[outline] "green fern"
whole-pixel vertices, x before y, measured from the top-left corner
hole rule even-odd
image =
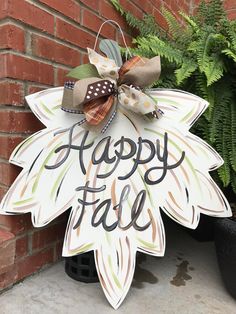
[[[220,81],[216,84],[217,88],[213,89],[214,106],[212,108],[210,116],[211,124],[210,131],[210,135],[209,139],[213,144],[216,140],[217,134],[219,131],[219,125],[222,125],[222,118],[224,115],[225,107],[230,108],[233,96],[231,87],[229,83],[222,81]],[[229,120],[228,123],[230,122]]]
[[[136,52],[141,46],[148,54],[152,53],[154,55],[152,56],[159,55],[166,59],[170,62],[173,62],[177,64],[181,64],[182,62],[182,52],[168,44],[168,42],[165,42],[155,36],[151,35],[150,35],[146,37],[139,37],[133,40],[134,43],[137,44],[138,49],[133,49],[133,52]]]
[[[211,0],[207,2],[205,1],[201,1],[201,3],[199,5],[197,12],[197,20],[199,23],[200,24],[208,25],[216,27],[218,24],[221,18],[225,18],[226,16],[225,12],[223,8],[222,1],[220,0]]]
[[[181,85],[182,82],[191,76],[193,72],[198,68],[197,63],[194,62],[190,59],[185,59],[187,60],[183,60],[183,62],[180,68],[176,70],[175,71],[177,83],[177,85]]]
[[[208,65],[205,67],[204,72],[206,76],[207,80],[207,86],[209,86],[215,82],[217,82],[223,75],[224,70],[223,66],[223,62],[220,58],[214,57],[216,58],[209,59]]]
[[[193,20],[195,19],[193,19],[184,12],[180,11],[179,13],[185,21],[186,22],[187,22],[189,26],[191,26],[193,32],[197,33],[199,32],[199,28],[197,23]]]
[[[236,193],[236,21],[230,21],[227,17],[221,0],[202,1],[198,7],[196,15],[190,16],[183,12],[178,12],[185,23],[181,22],[170,12],[162,7],[162,13],[168,26],[167,31],[161,29],[156,23],[153,16],[145,15],[141,21],[123,9],[118,0],[109,0],[126,20],[128,24],[140,32],[133,42],[136,48],[130,48],[133,53],[151,58],[156,55],[160,55],[162,62],[162,72],[159,80],[155,83],[154,87],[175,88],[180,88],[198,95],[209,102],[209,106],[204,114],[193,127],[193,131],[215,147],[224,160],[224,164],[218,171],[218,178],[224,186],[230,185]]]
[[[236,64],[236,52],[235,54],[232,50],[228,49],[224,49],[223,51],[222,49],[222,53],[223,53],[227,56],[233,59],[233,60]]]
[[[197,11],[197,15],[195,19],[196,19],[197,24],[202,24],[204,23],[206,18],[208,15],[208,9],[207,5],[205,1],[201,1],[198,7]],[[211,20],[210,22],[212,22]]]
[[[232,172],[235,171],[236,173],[236,106],[235,102],[231,102],[231,129],[230,127],[231,133],[231,137],[230,135],[231,142],[229,146],[230,146],[229,152],[230,156],[230,159],[232,167]]]
[[[231,172],[231,186],[234,193],[236,194],[236,175],[235,177],[234,172]]]
[[[219,153],[223,159],[224,163],[217,171],[222,182],[224,186],[225,187],[229,185],[230,181],[230,161],[229,152],[228,147],[229,149],[230,134],[230,130],[228,127],[228,121],[230,121],[230,112],[228,109],[225,113],[224,111],[224,116],[221,116],[221,132],[217,132],[216,137],[216,146]]]
[[[174,39],[176,39],[180,37],[182,33],[183,30],[181,29],[184,28],[180,24],[176,19],[174,15],[168,10],[163,7],[162,9],[162,13],[164,17],[166,20],[167,24],[169,28],[169,32]]]

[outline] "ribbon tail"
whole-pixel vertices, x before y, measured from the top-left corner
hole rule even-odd
[[[112,95],[110,95],[106,100],[105,102],[103,97],[92,101],[86,104],[84,111],[85,117],[88,124],[96,126],[102,122],[110,110],[114,102],[114,96]]]
[[[161,72],[161,67],[160,58],[161,57],[157,56],[155,58],[149,59],[145,58],[141,58],[141,61],[135,63],[131,63],[132,59],[130,62],[132,66],[129,68],[127,72],[123,71],[124,74],[123,74],[121,82],[123,84],[138,86],[140,88],[151,86],[154,82],[158,80]]]
[[[129,110],[139,114],[146,115],[150,113],[154,112],[158,109],[157,105],[157,101],[148,95],[142,92],[142,91],[127,85],[124,84],[119,87],[118,99],[121,105]]]

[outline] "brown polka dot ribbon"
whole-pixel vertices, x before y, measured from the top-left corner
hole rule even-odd
[[[90,63],[96,67],[99,77],[89,77],[81,79],[74,83],[70,82],[65,82],[62,106],[62,110],[72,113],[82,113],[86,116],[84,120],[88,126],[98,126],[103,129],[107,129],[107,123],[111,124],[111,117],[114,117],[117,105],[123,106],[128,109],[136,113],[158,118],[161,112],[158,109],[156,101],[145,92],[144,88],[149,86],[159,78],[160,72],[160,59],[158,56],[151,59],[143,58],[139,56],[135,56],[128,60],[119,68],[116,64],[114,60],[101,56],[92,49],[88,49],[88,55]]]

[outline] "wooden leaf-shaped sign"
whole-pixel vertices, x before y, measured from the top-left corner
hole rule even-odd
[[[222,159],[208,144],[189,132],[189,129],[207,107],[207,102],[194,95],[174,90],[149,90],[150,96],[158,102],[158,106],[165,113],[161,119],[148,120],[118,104],[116,117],[105,134],[90,132],[78,124],[84,115],[66,113],[60,109],[64,88],[53,88],[28,96],[27,100],[32,110],[46,127],[23,141],[13,152],[10,159],[11,163],[21,166],[23,169],[3,199],[0,208],[2,214],[20,214],[31,212],[34,227],[42,227],[70,208],[71,212],[65,236],[63,252],[63,256],[71,256],[93,250],[99,278],[106,297],[113,307],[117,308],[123,301],[130,287],[135,269],[135,259],[137,251],[156,256],[163,256],[165,249],[165,235],[160,210],[164,211],[171,219],[189,228],[196,228],[200,217],[200,213],[216,217],[226,217],[231,215],[229,204],[222,193],[209,175],[209,171],[216,169],[223,163]],[[81,74],[81,67],[76,75],[80,77],[91,74],[87,65],[85,74]]]

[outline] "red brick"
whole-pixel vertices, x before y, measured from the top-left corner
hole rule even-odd
[[[83,12],[83,26],[84,26],[94,31],[94,32],[98,32],[98,30],[100,26],[104,21],[91,11],[84,9]],[[100,34],[107,38],[111,39],[115,39],[116,32],[115,28],[111,25],[107,24],[105,24],[102,29]]]
[[[98,11],[99,7],[99,1],[97,0],[81,0],[81,2],[90,8],[96,10],[94,11]]]
[[[56,77],[55,78],[55,86],[63,86],[65,81],[68,81],[69,78],[65,76],[67,75],[69,71],[65,69],[61,68],[55,68]]]
[[[80,29],[69,23],[58,18],[56,20],[56,35],[57,37],[73,44],[77,45],[82,48],[86,48],[88,47],[92,48],[94,44],[95,40],[95,36],[94,36],[87,32],[82,29]]]
[[[30,133],[35,132],[43,128],[43,126],[41,122],[35,117],[33,113],[29,112],[25,112],[9,111],[5,110],[7,111],[0,111],[0,119],[1,123],[0,127],[0,131],[4,132],[15,133],[19,132],[24,133]]]
[[[170,9],[170,8],[172,1],[173,0],[165,0],[167,1],[159,0],[154,1],[157,3],[156,6],[159,10],[160,10],[162,6],[166,7],[166,8]]]
[[[180,12],[181,11],[183,11],[188,14],[191,6],[188,2],[187,4],[184,0],[179,0],[178,4]]]
[[[27,95],[33,94],[46,89],[46,87],[42,87],[34,85],[29,85],[27,89]]]
[[[0,229],[0,247],[2,248],[6,243],[6,242],[11,240],[14,239],[15,235],[10,232],[2,229]]]
[[[0,28],[0,49],[10,49],[22,52],[24,52],[25,49],[24,44],[25,40],[24,39],[24,31],[23,29],[12,24],[8,24],[6,25],[2,25]]]
[[[24,138],[20,136],[14,136],[16,137],[10,136],[4,136],[0,135],[0,157],[7,159],[9,159],[10,156],[13,150],[19,143],[23,141]]]
[[[0,17],[1,19],[7,16],[8,6],[8,0],[1,0],[0,3]]]
[[[234,0],[224,0],[223,3],[226,10],[232,9],[236,9],[236,1]]]
[[[8,54],[4,54],[0,56],[0,78],[4,78],[6,77],[18,79],[38,82],[44,84],[53,85],[54,76],[53,73],[53,66],[40,62],[31,59],[26,57],[16,55]]]
[[[11,285],[16,282],[17,278],[17,269],[15,265],[11,265],[4,268],[4,272],[1,274],[0,275],[0,288],[1,290],[5,288],[10,286]]]
[[[0,83],[0,96],[1,94],[0,101],[0,105],[7,105],[22,106],[24,102],[24,91],[23,89],[24,87],[22,83],[11,82],[7,81],[3,81],[1,82]]]
[[[52,40],[40,36],[34,35],[33,38],[33,54],[41,58],[43,58],[63,64],[74,67],[78,65],[80,62],[80,57],[81,55],[79,51],[58,43]]]
[[[57,243],[55,249],[55,261],[56,261],[62,258],[62,251],[63,245],[63,241],[61,241]]]
[[[1,5],[0,10],[1,8],[0,18],[9,17],[20,21],[24,23],[46,32],[53,34],[54,32],[54,15],[47,12],[24,0],[1,0]]]
[[[2,187],[4,186],[1,187],[0,185],[0,201],[1,201],[3,197],[6,193],[7,191],[7,187]],[[1,224],[1,218],[0,220],[0,226]]]
[[[168,26],[165,19],[162,14],[159,10],[154,9],[154,12],[153,12],[155,19],[158,24],[159,25],[164,29],[168,29]]]
[[[0,273],[2,273],[6,267],[11,265],[14,263],[15,253],[15,238],[14,234],[13,234],[8,231],[1,229],[0,230]]]
[[[40,2],[45,4],[59,12],[68,17],[69,17],[77,22],[80,22],[80,5],[74,1],[72,0],[54,1],[56,0],[39,0]]]
[[[82,64],[89,63],[89,61],[88,54],[86,53],[82,55]]]
[[[63,238],[65,233],[66,224],[64,222],[62,223],[56,224],[38,231],[34,232],[32,239],[32,248],[33,250],[37,249],[41,249],[46,247],[52,243]]]
[[[178,6],[178,10],[176,11],[182,11],[187,13],[188,15],[189,9],[189,4],[186,4],[184,0],[179,0],[178,3],[178,5],[176,7]]]
[[[32,229],[33,228],[31,220],[31,214],[26,214],[22,215],[0,215],[0,225],[4,226],[6,228],[11,232],[16,235],[27,231]]]
[[[125,11],[129,11],[130,12],[136,17],[140,19],[144,18],[143,17],[143,12],[134,4],[126,0],[121,0],[119,1],[122,6],[125,10]],[[143,3],[145,2],[144,0]]]
[[[135,0],[134,0],[132,1],[142,10],[146,13],[148,14],[152,14],[153,10],[153,3],[151,3],[152,1]],[[124,3],[124,0],[123,1]]]
[[[236,10],[232,10],[232,11],[227,12],[228,18],[231,20],[236,20]]]
[[[180,5],[179,7],[179,4],[175,2],[171,1],[170,2],[169,9],[174,16],[178,18],[176,19],[182,20],[182,18],[179,14],[179,11],[182,9]]]
[[[119,23],[122,28],[127,28],[127,23],[126,23],[124,18],[118,13],[112,5],[104,1],[101,1],[100,4],[100,14],[107,19],[111,19],[114,20]]]
[[[133,46],[132,41],[132,37],[128,35],[124,34],[125,40],[128,47]],[[118,42],[120,46],[125,47],[125,43],[124,43],[122,35],[119,33],[118,36]]]
[[[199,5],[200,4],[202,0],[194,0],[194,5]],[[235,0],[233,0],[233,1],[234,1]]]
[[[37,254],[30,256],[28,256],[22,260],[19,261],[17,266],[18,270],[18,278],[16,279],[20,280],[34,273],[44,266],[53,262],[53,250],[54,249],[50,248],[48,249],[37,253]]]
[[[27,255],[28,251],[28,235],[26,235],[20,238],[16,239],[16,247],[15,256],[16,258],[20,258]]]
[[[8,163],[0,162],[0,183],[4,185],[9,186],[13,183],[20,171],[20,168],[14,165],[12,165]]]

